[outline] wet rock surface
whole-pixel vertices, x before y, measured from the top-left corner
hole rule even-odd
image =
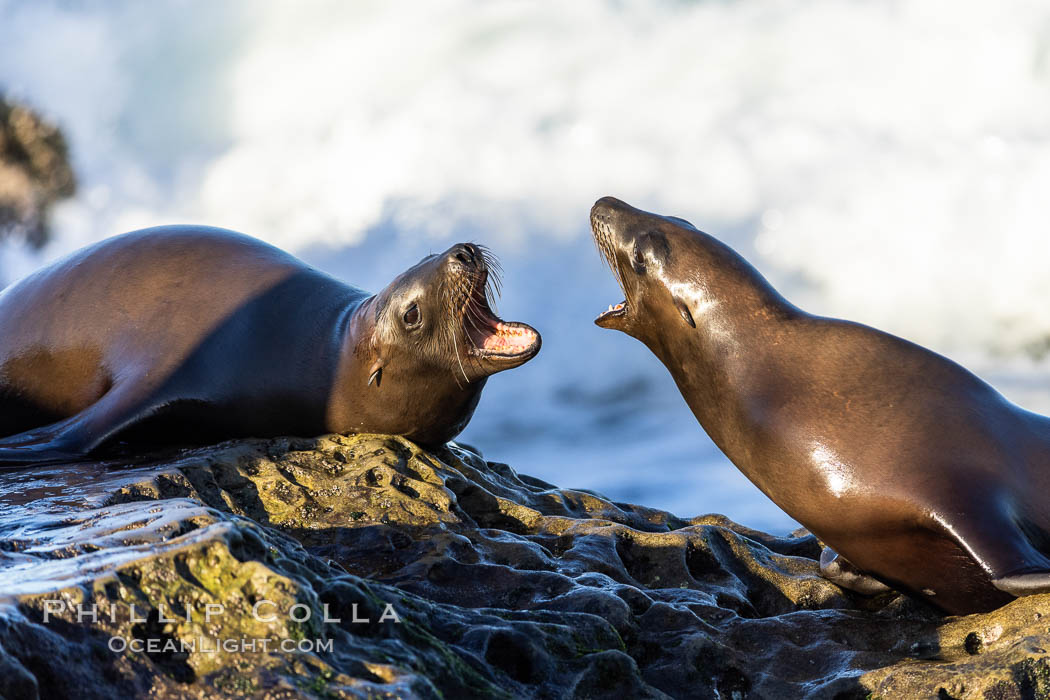
[[[894,592],[868,599],[845,592],[818,576],[819,545],[812,536],[772,537],[714,515],[685,520],[661,511],[612,502],[595,494],[553,487],[456,446],[431,454],[404,440],[382,436],[331,436],[315,440],[244,441],[141,459],[79,464],[0,474],[0,696],[11,698],[101,697],[509,697],[650,698],[842,697],[1029,698],[1050,696],[1050,595],[1024,598],[990,614],[949,618]]]
[[[75,194],[75,178],[70,164],[67,144],[61,131],[30,108],[0,96],[0,238],[10,235],[19,236],[34,247],[42,247],[49,238],[48,218],[51,207],[58,201]]]

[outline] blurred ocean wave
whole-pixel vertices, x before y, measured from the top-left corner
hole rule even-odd
[[[76,247],[120,231],[161,223],[202,222],[241,230],[290,249],[332,273],[373,291],[423,255],[465,238],[485,242],[507,267],[503,317],[531,322],[544,333],[544,349],[536,361],[492,380],[464,440],[530,474],[689,514],[716,509],[754,526],[785,530],[791,524],[731,467],[703,435],[662,367],[640,343],[591,326],[592,317],[621,296],[588,240],[587,210],[596,197],[611,193],[644,208],[682,216],[733,245],[804,309],[866,322],[921,342],[966,363],[1026,407],[1050,413],[1046,357],[1050,342],[1050,236],[1046,235],[1050,182],[1050,7],[1041,2],[860,2],[773,0],[758,2],[577,2],[565,4],[442,1],[287,4],[273,1],[88,4],[0,0],[0,89],[26,100],[64,126],[81,184],[79,197],[56,211],[56,241],[38,256],[8,245],[0,251],[0,278],[12,279]]]

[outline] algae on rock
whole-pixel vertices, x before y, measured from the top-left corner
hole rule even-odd
[[[843,591],[818,575],[819,545],[812,536],[774,537],[711,515],[687,520],[653,509],[616,503],[592,493],[556,488],[454,445],[432,453],[396,437],[363,435],[236,442],[164,456],[36,469],[0,475],[0,695],[7,697],[211,696],[294,697],[960,697],[1043,697],[1050,689],[1045,595],[1022,599],[990,614],[950,619],[897,593],[866,599]],[[113,650],[114,640],[140,640],[142,650]],[[256,639],[254,650],[223,643]],[[98,614],[77,616],[77,604]]]

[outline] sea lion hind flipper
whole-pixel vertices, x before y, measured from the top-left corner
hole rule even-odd
[[[989,575],[995,588],[1015,596],[1031,595],[1050,591],[1050,559],[1033,544],[1025,530],[1009,513],[1007,509],[990,507],[975,511],[983,514],[951,523],[950,531],[953,537]]]
[[[0,469],[20,468],[25,466],[72,461],[82,458],[91,448],[79,446],[70,431],[70,425],[77,416],[0,439]]]
[[[141,395],[127,389],[133,383],[128,383],[123,389],[113,388],[97,401],[81,412],[57,422],[13,435],[0,438],[0,469],[13,469],[33,465],[61,463],[82,459],[111,436],[150,413],[146,408],[154,403],[140,401]]]
[[[825,578],[841,587],[866,596],[876,595],[893,589],[872,576],[863,573],[851,563],[829,547],[825,546],[821,553],[820,560],[820,572]]]

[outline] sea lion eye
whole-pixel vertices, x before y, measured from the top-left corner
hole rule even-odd
[[[413,304],[405,313],[403,317],[404,322],[409,326],[413,326],[419,323],[420,319],[420,313],[417,305]]]

